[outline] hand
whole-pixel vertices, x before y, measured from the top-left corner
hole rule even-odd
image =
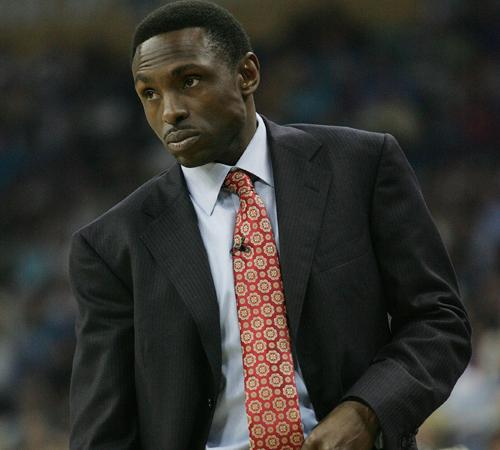
[[[355,401],[345,401],[336,407],[311,433],[306,440],[301,450],[332,450],[336,449],[351,450],[370,450],[372,449],[379,430],[379,422],[373,410],[362,403]]]

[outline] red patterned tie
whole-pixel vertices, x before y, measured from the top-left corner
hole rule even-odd
[[[240,207],[237,213],[233,246],[233,267],[243,361],[247,419],[249,428],[250,446],[251,450],[300,450],[304,440],[292,357],[281,274],[277,250],[270,222],[262,200],[256,192],[249,175],[241,169],[229,172],[223,186],[240,197]]]

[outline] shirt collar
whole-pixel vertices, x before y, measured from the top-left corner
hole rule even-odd
[[[220,163],[209,163],[204,165],[190,168],[181,166],[187,185],[190,195],[194,202],[208,215],[212,215],[219,194],[226,175],[233,167]],[[255,133],[247,147],[234,167],[236,167],[244,170],[256,176],[263,182],[274,188],[274,182],[269,151],[267,143],[267,135],[265,125],[263,120],[257,113],[257,128]]]

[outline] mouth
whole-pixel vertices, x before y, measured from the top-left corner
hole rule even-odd
[[[171,131],[166,135],[164,140],[166,144],[171,151],[176,152],[182,151],[189,147],[200,139],[200,134],[193,130],[179,130],[177,131]]]
[[[167,141],[167,145],[170,150],[175,153],[176,152],[180,152],[185,150],[191,146],[196,142],[199,140],[199,135],[194,135],[178,141]]]

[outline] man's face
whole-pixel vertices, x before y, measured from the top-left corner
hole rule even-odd
[[[137,49],[132,65],[136,91],[143,105],[148,123],[170,153],[184,166],[193,167],[216,161],[232,165],[237,161],[246,144],[245,129],[249,119],[244,96],[242,92],[243,80],[238,68],[234,69],[214,51],[210,44],[210,38],[202,28],[186,28],[154,36],[142,43]]]

